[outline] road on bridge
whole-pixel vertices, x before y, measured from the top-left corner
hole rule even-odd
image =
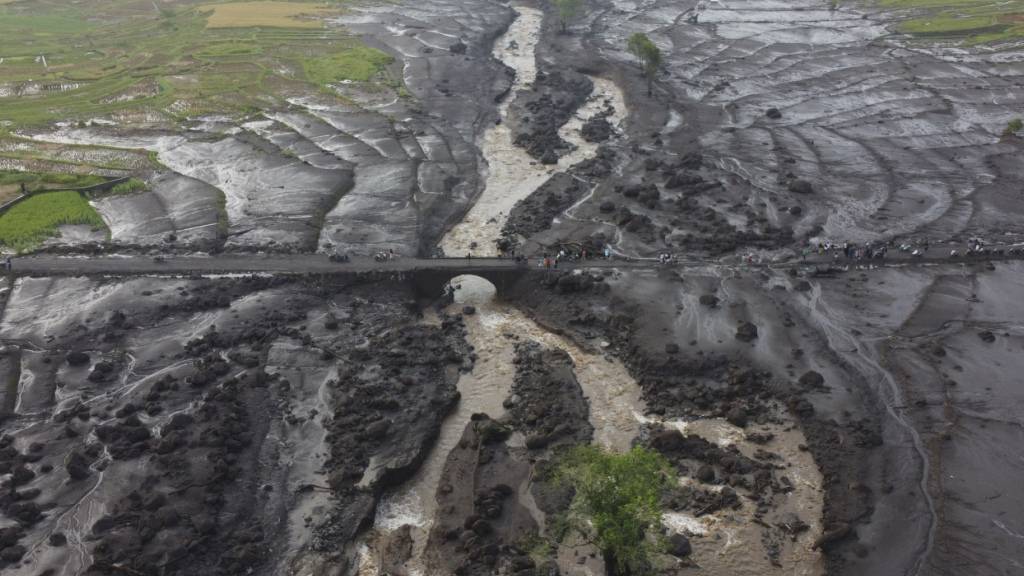
[[[491,258],[443,258],[431,259],[399,258],[378,262],[371,258],[352,258],[350,262],[333,262],[326,255],[312,254],[280,255],[221,254],[212,256],[170,256],[158,259],[140,256],[104,256],[100,257],[78,256],[67,257],[51,256],[36,256],[13,259],[12,272],[16,274],[47,275],[74,275],[97,274],[123,275],[172,274],[237,274],[260,273],[287,274],[320,274],[372,272],[399,272],[421,270],[457,270],[463,273],[523,269],[537,266],[537,261],[518,262],[513,259]],[[657,268],[659,264],[647,261],[589,260],[584,263],[560,262],[559,269],[571,269],[576,267],[599,268]]]
[[[420,270],[456,270],[462,273],[538,268],[538,259],[521,262],[506,258],[438,258],[434,259],[400,258],[380,262],[368,257],[355,257],[349,262],[333,262],[324,254],[262,254],[240,253],[234,254],[152,257],[134,255],[82,256],[37,256],[14,258],[11,273],[18,275],[50,275],[63,276],[105,274],[110,275],[164,275],[269,273],[274,274],[326,274],[372,272],[410,272]],[[648,270],[725,265],[741,267],[818,267],[831,266],[846,267],[975,262],[994,260],[1020,259],[1022,255],[990,255],[953,258],[933,250],[926,257],[918,258],[897,254],[883,260],[849,260],[826,255],[813,255],[804,260],[796,259],[780,263],[715,260],[679,260],[667,265],[659,263],[654,259],[594,259],[581,262],[561,261],[559,269],[591,268]]]

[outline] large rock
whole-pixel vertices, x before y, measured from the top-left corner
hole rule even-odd
[[[799,386],[810,389],[815,389],[823,387],[824,383],[824,377],[818,372],[812,370],[803,374],[798,380]]]
[[[758,331],[756,326],[749,322],[743,322],[737,327],[736,336],[735,334],[736,339],[745,342],[750,342],[758,337]]]
[[[746,426],[748,422],[748,416],[747,412],[743,407],[735,406],[729,410],[726,416],[727,421],[736,426],[742,428]]]
[[[90,361],[89,355],[83,352],[79,351],[73,351],[68,354],[66,358],[68,364],[72,366],[80,366],[87,365]]]
[[[90,463],[87,457],[76,451],[69,454],[65,462],[65,467],[71,480],[75,481],[79,481],[88,477],[91,473],[89,469]]]
[[[670,536],[667,541],[667,550],[670,554],[679,558],[683,558],[689,556],[692,552],[692,547],[690,541],[685,535],[676,533]]]
[[[789,182],[788,188],[790,191],[798,194],[812,194],[814,191],[812,184],[806,180],[796,179]]]

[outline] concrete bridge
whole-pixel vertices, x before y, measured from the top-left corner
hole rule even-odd
[[[36,276],[129,276],[152,275],[166,276],[271,274],[328,276],[356,281],[375,281],[384,280],[411,281],[422,296],[435,297],[441,294],[445,285],[453,278],[464,275],[478,276],[492,282],[500,296],[528,274],[541,273],[536,259],[526,262],[500,258],[441,258],[431,259],[401,258],[380,262],[364,257],[343,263],[333,262],[323,254],[278,254],[226,253],[214,255],[152,257],[146,256],[64,256],[42,255],[14,259],[9,274]],[[677,261],[667,265],[651,260],[601,259],[575,263],[561,262],[559,270],[587,269],[650,270],[705,268],[709,266],[731,266],[746,268],[825,268],[933,265],[937,263],[962,264],[1021,259],[1024,253],[1003,253],[951,258],[940,250],[918,259],[900,255],[883,260],[860,261],[836,260],[829,256],[813,256],[804,261],[776,263],[749,263],[708,260]]]
[[[464,275],[478,276],[493,283],[499,297],[527,274],[541,272],[535,260],[528,263],[499,258],[448,258],[426,259],[404,258],[380,262],[367,258],[356,258],[344,263],[332,262],[327,256],[314,254],[280,255],[220,254],[213,256],[170,256],[163,258],[136,256],[67,256],[35,256],[14,259],[9,273],[16,276],[139,276],[154,275],[167,276],[265,274],[307,276],[328,276],[356,281],[377,281],[382,280],[411,281],[422,296],[438,297],[451,279]],[[579,268],[621,268],[654,269],[661,266],[647,261],[595,260],[582,263],[561,262],[559,270]]]

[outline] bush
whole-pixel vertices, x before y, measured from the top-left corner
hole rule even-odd
[[[648,535],[657,531],[661,521],[660,496],[668,485],[671,467],[667,460],[656,452],[638,446],[621,455],[592,446],[580,446],[569,452],[562,463],[557,476],[559,480],[571,484],[575,491],[570,517],[574,528],[587,535],[601,550],[609,574],[631,575],[647,573],[650,567],[650,555],[655,547]]]
[[[1007,125],[1003,132],[1003,136],[1009,136],[1014,135],[1024,129],[1024,120],[1017,118],[1010,121]]]

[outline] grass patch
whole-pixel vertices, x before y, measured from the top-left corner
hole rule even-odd
[[[307,79],[322,86],[345,80],[367,82],[373,79],[383,71],[385,67],[394,61],[393,57],[372,47],[356,45],[336,53],[318,58],[311,59],[304,62],[304,69]]]
[[[212,14],[208,17],[207,28],[237,28],[260,27],[287,28],[323,28],[322,22],[314,18],[334,12],[324,4],[267,1],[265,2],[243,2],[205,5],[201,7],[202,11],[212,10]]]
[[[126,195],[138,192],[144,191],[148,188],[145,182],[136,178],[131,178],[114,186],[113,186],[109,192],[110,195]]]
[[[104,222],[82,195],[76,192],[61,191],[37,194],[14,206],[0,217],[0,245],[22,252],[33,249],[46,239],[56,235],[59,225],[82,224],[100,228],[104,227]]]
[[[95,185],[103,182],[107,179],[100,176],[90,175],[81,175],[62,173],[43,173],[16,171],[0,171],[0,186],[7,185],[18,185],[25,184],[26,189],[30,191],[46,188],[77,188]]]

